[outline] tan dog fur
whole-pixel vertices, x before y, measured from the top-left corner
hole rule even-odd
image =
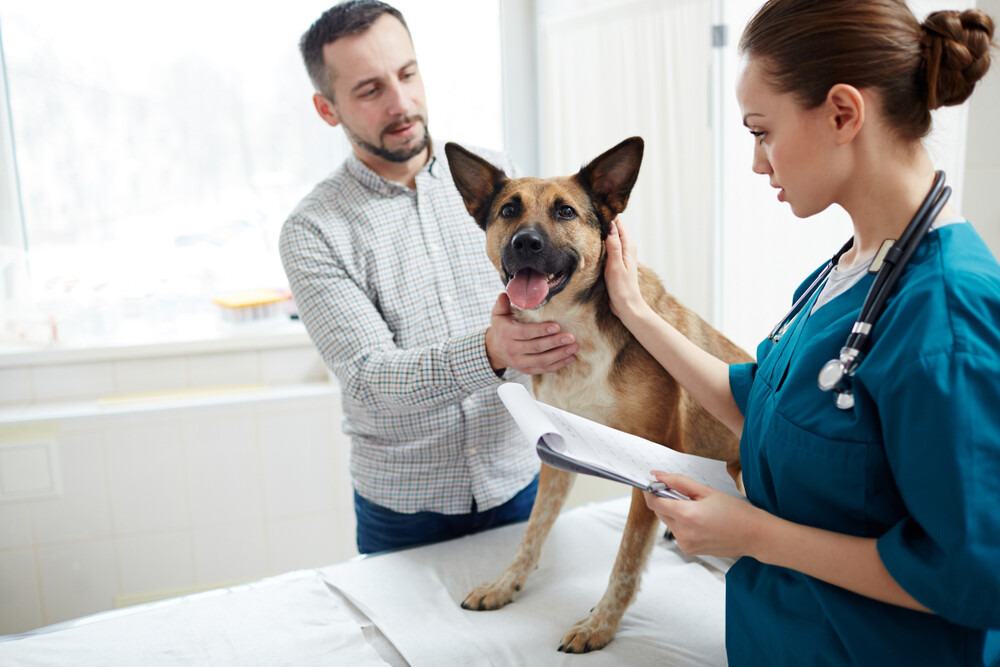
[[[469,212],[486,231],[487,255],[506,281],[511,264],[550,254],[558,268],[565,262],[575,264],[557,293],[550,293],[545,302],[529,311],[513,307],[518,321],[554,321],[574,335],[579,346],[576,361],[553,373],[533,376],[533,392],[540,401],[682,451],[726,461],[735,479],[740,471],[738,438],[701,408],[645,350],[611,312],[603,274],[606,251],[604,242],[611,220],[625,208],[641,162],[643,141],[635,136],[604,153],[571,177],[508,179],[502,171],[456,144],[446,145],[450,169]],[[620,547],[605,594],[588,616],[568,630],[558,650],[579,653],[602,648],[612,639],[622,617],[637,592],[642,571],[657,532],[657,517],[647,508],[641,490],[633,489],[630,509]],[[544,542],[561,509],[571,485],[571,474],[542,465],[536,499],[521,543],[510,567],[494,582],[477,587],[461,602],[465,609],[492,610],[511,602],[537,564]],[[640,266],[640,286],[644,299],[666,320],[701,347],[729,363],[748,361],[751,357],[668,294],[652,271]],[[534,255],[515,243],[515,234],[527,229],[543,248]]]

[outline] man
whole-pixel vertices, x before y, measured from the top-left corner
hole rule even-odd
[[[538,460],[501,405],[495,390],[500,381],[555,370],[574,360],[577,344],[553,323],[517,324],[485,253],[482,232],[466,213],[442,154],[439,158],[429,136],[423,85],[408,28],[398,10],[375,0],[354,0],[331,7],[303,36],[299,46],[316,91],[312,101],[319,115],[328,125],[343,127],[353,154],[297,206],[283,227],[280,244],[282,260],[303,322],[322,356],[341,384],[345,431],[352,439],[350,466],[354,487],[359,552],[367,553],[451,538],[527,518],[534,498]],[[513,166],[500,155],[489,156],[510,174]]]

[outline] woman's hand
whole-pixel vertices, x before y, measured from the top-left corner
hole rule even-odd
[[[687,555],[707,555],[738,558],[751,552],[751,539],[758,533],[757,525],[767,514],[749,503],[678,474],[668,474],[658,471],[653,473],[655,478],[672,489],[686,495],[692,500],[675,500],[646,492],[645,497],[647,505],[671,531],[680,549]]]
[[[610,299],[611,311],[628,326],[628,319],[647,307],[640,290],[635,246],[624,228],[620,216],[612,221],[606,241],[607,257],[604,273]]]
[[[877,539],[837,533],[788,521],[744,501],[696,482],[682,475],[655,472],[653,477],[692,500],[676,500],[645,493],[646,504],[672,532],[683,553],[737,558],[748,555],[762,563],[791,569],[873,599],[920,611],[930,611],[898,584],[888,571],[878,551]]]

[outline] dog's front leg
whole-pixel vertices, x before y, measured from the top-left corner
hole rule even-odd
[[[540,556],[542,546],[559,514],[568,493],[573,473],[555,469],[543,464],[541,468],[537,494],[527,524],[526,530],[512,563],[496,581],[479,586],[470,593],[460,605],[465,609],[482,611],[499,609],[513,600],[516,593],[520,590],[531,571],[535,569]]]
[[[630,509],[617,558],[610,576],[609,584],[602,598],[587,617],[573,626],[563,639],[558,650],[570,653],[583,653],[603,648],[612,640],[622,617],[638,591],[641,575],[657,534],[657,517],[646,505],[642,491],[633,488]]]

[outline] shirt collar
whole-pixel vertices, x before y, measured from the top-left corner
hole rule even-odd
[[[347,170],[359,183],[376,193],[385,196],[392,196],[404,192],[411,191],[406,186],[386,179],[375,172],[362,162],[352,150],[345,162]],[[428,160],[417,174],[416,179],[418,183],[425,178],[441,179],[446,168],[444,161],[438,159],[435,149],[435,143],[432,138],[429,142],[430,153]]]

